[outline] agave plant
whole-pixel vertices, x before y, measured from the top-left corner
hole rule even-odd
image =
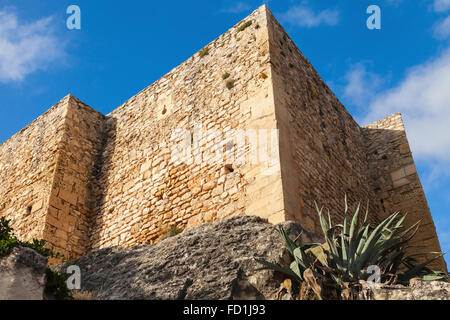
[[[442,253],[427,261],[419,264],[412,256],[406,256],[406,249],[409,242],[418,230],[419,222],[404,230],[403,223],[407,215],[400,217],[398,212],[391,215],[373,228],[368,221],[368,208],[361,224],[360,220],[360,204],[349,218],[347,200],[345,198],[345,210],[342,224],[333,225],[329,211],[327,219],[324,217],[323,210],[316,205],[318,215],[322,231],[325,239],[325,243],[299,246],[291,239],[281,227],[278,229],[293,260],[288,269],[284,267],[262,260],[256,260],[263,266],[258,270],[267,269],[272,269],[283,273],[304,287],[309,287],[315,294],[316,298],[322,298],[322,290],[324,286],[340,288],[342,290],[348,290],[352,285],[369,278],[368,267],[375,265],[380,269],[382,282],[394,280],[403,283],[414,277],[423,277],[428,280],[449,278],[445,274],[430,270],[426,266],[433,261],[440,258]]]

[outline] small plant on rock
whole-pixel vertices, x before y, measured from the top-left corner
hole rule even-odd
[[[170,227],[167,233],[168,238],[169,237],[173,237],[181,233],[182,231],[183,233],[183,229],[178,227],[179,226],[174,226]]]
[[[209,47],[206,47],[199,52],[200,58],[202,58],[207,55],[209,55]]]
[[[46,257],[60,257],[61,255],[45,247],[45,240],[37,240],[35,239],[30,242],[21,241],[14,235],[12,226],[10,228],[10,220],[0,217],[0,256],[3,256],[9,254],[13,247],[18,246],[26,247],[30,248],[34,250],[40,254]]]
[[[57,300],[63,300],[71,297],[70,292],[68,288],[66,283],[69,275],[61,274],[57,271],[55,271],[47,267],[46,272],[46,281],[45,294],[48,296]]]
[[[234,86],[235,81],[234,80],[230,80],[226,82],[226,86],[230,91]]]
[[[249,21],[245,23],[239,27],[238,32],[240,32],[244,31],[244,30],[252,25],[252,21]]]

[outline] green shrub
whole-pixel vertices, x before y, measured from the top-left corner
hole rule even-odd
[[[172,237],[177,235],[181,233],[184,230],[176,226],[171,226],[173,227],[170,227],[167,233],[168,238],[169,237]]]
[[[230,80],[226,82],[226,87],[231,90],[234,86],[234,82],[235,82],[234,80]]]
[[[407,245],[418,229],[418,222],[404,231],[402,225],[406,216],[400,217],[398,212],[393,214],[373,228],[368,222],[368,209],[366,211],[363,223],[359,223],[360,206],[358,206],[349,221],[347,201],[345,201],[345,212],[342,224],[333,225],[329,211],[327,220],[316,205],[321,228],[326,242],[322,244],[305,245],[300,247],[291,239],[281,227],[279,231],[293,260],[288,269],[284,267],[262,260],[256,260],[263,266],[258,270],[270,269],[282,272],[295,282],[300,291],[298,297],[312,296],[316,299],[329,298],[347,298],[355,296],[355,292],[361,289],[359,280],[367,280],[370,275],[368,267],[374,265],[380,267],[382,283],[397,283],[407,284],[411,278],[420,277],[426,280],[448,279],[448,275],[425,268],[428,264],[442,256],[442,253],[423,263],[419,263],[411,256],[406,256],[405,250]]]
[[[9,226],[10,221],[1,216],[0,221],[0,256],[5,256],[3,255],[9,254],[13,247],[17,246],[21,246],[30,248],[34,250],[40,254],[46,257],[53,257],[58,258],[63,256],[45,247],[46,242],[43,240],[38,240],[34,239],[30,242],[21,241],[17,239],[13,232],[13,228]]]
[[[222,79],[224,80],[230,77],[230,74],[227,72],[222,75]]]
[[[0,220],[0,241],[10,239],[13,229],[9,226],[9,222],[11,222],[3,217],[1,217]]]
[[[47,267],[46,272],[46,281],[45,294],[48,296],[53,298],[57,300],[62,300],[66,299],[71,298],[70,292],[67,286],[67,280],[69,277],[69,275],[60,274],[58,271],[54,271]]]
[[[243,24],[243,25],[239,27],[238,32],[242,32],[243,31],[247,28],[252,25],[252,21],[249,21]]]
[[[209,48],[207,47],[203,48],[205,49],[200,50],[199,54],[200,56],[200,58],[202,58],[207,55],[209,55]]]

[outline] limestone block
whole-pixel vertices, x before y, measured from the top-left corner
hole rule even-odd
[[[42,300],[44,297],[46,270],[47,259],[30,248],[19,247],[15,247],[10,254],[4,257],[0,258],[0,300]]]
[[[414,164],[412,164],[404,167],[406,177],[407,176],[408,176],[416,173],[416,169]]]
[[[67,202],[73,205],[76,205],[77,203],[77,195],[73,193],[63,189],[60,189],[58,193],[58,197]]]
[[[401,187],[410,183],[410,180],[409,180],[405,178],[400,178],[402,179],[397,180],[396,179],[393,183],[394,188],[398,188]]]

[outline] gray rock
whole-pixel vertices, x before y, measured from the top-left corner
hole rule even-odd
[[[411,279],[409,287],[399,285],[373,290],[373,299],[376,300],[450,300],[450,283],[441,281],[426,281],[419,279]]]
[[[277,263],[287,263],[288,255],[284,247],[284,243],[273,225],[269,224],[259,217],[249,216],[242,216],[215,223],[206,224],[186,230],[178,236],[165,239],[156,244],[148,246],[136,246],[128,249],[115,247],[107,248],[95,251],[73,262],[60,267],[62,273],[67,265],[78,265],[81,270],[81,290],[88,291],[97,299],[256,299],[273,298],[284,277],[271,271],[254,271],[261,266],[256,262],[255,258],[263,259]],[[294,222],[286,222],[282,225],[294,239],[303,231],[297,242],[304,243],[318,242],[320,238],[303,230],[299,224]]]
[[[0,300],[42,300],[44,297],[47,258],[39,254],[35,251],[29,248],[19,246],[12,249],[11,253],[4,257],[0,258]]]

